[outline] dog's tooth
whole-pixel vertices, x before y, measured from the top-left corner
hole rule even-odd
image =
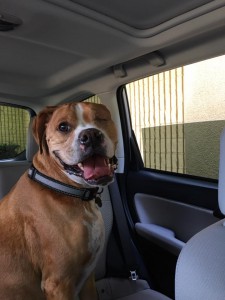
[[[78,167],[82,170],[84,170],[83,165],[82,163],[78,163]]]

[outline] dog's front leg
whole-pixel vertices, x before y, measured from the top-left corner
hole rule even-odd
[[[42,281],[42,289],[44,293],[47,300],[69,300],[74,299],[74,284],[68,280],[64,279],[65,280],[58,280],[58,279],[54,277],[50,277]]]
[[[79,299],[82,300],[98,300],[97,289],[96,291],[95,280],[94,273],[92,273],[88,278],[84,284],[79,294]]]

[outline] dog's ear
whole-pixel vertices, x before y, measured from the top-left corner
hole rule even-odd
[[[39,145],[40,153],[42,153],[44,148],[48,151],[47,143],[45,137],[46,124],[49,122],[53,113],[57,107],[58,106],[48,106],[43,110],[34,118],[32,126],[33,132],[34,137],[38,145]]]

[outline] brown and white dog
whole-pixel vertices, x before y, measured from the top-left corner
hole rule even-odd
[[[33,132],[40,149],[33,159],[33,167],[23,175],[12,190],[3,200],[0,205],[0,300],[73,300],[79,295],[80,300],[94,300],[98,298],[94,282],[94,268],[104,243],[104,230],[102,217],[99,208],[94,199],[97,192],[97,187],[105,185],[112,181],[115,167],[114,157],[117,140],[116,128],[106,107],[100,104],[84,103],[71,103],[54,107],[48,107],[38,114],[34,121]],[[78,196],[70,195],[70,190],[77,192]],[[62,185],[64,191],[59,190]],[[37,176],[41,178],[40,183]]]

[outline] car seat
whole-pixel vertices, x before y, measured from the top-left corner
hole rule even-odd
[[[198,300],[202,299],[207,300],[225,300],[225,219],[222,220],[206,228],[198,233],[188,241],[186,245],[181,252],[177,263],[175,281],[175,300]],[[219,175],[218,195],[219,207],[222,214],[225,215],[225,130],[222,131],[220,142],[220,152]]]
[[[97,264],[96,271],[96,284],[99,296],[99,300],[169,300],[170,298],[150,288],[148,282],[142,279],[132,280],[129,278],[123,278],[118,276],[110,277],[106,277],[107,270],[106,261],[109,240],[112,233],[113,219],[113,211],[109,192],[107,187],[105,188],[102,197],[102,202],[103,204],[101,209],[105,225],[106,234],[106,238],[105,245],[103,252]],[[116,254],[115,255],[111,254],[111,260],[116,261],[118,258]]]

